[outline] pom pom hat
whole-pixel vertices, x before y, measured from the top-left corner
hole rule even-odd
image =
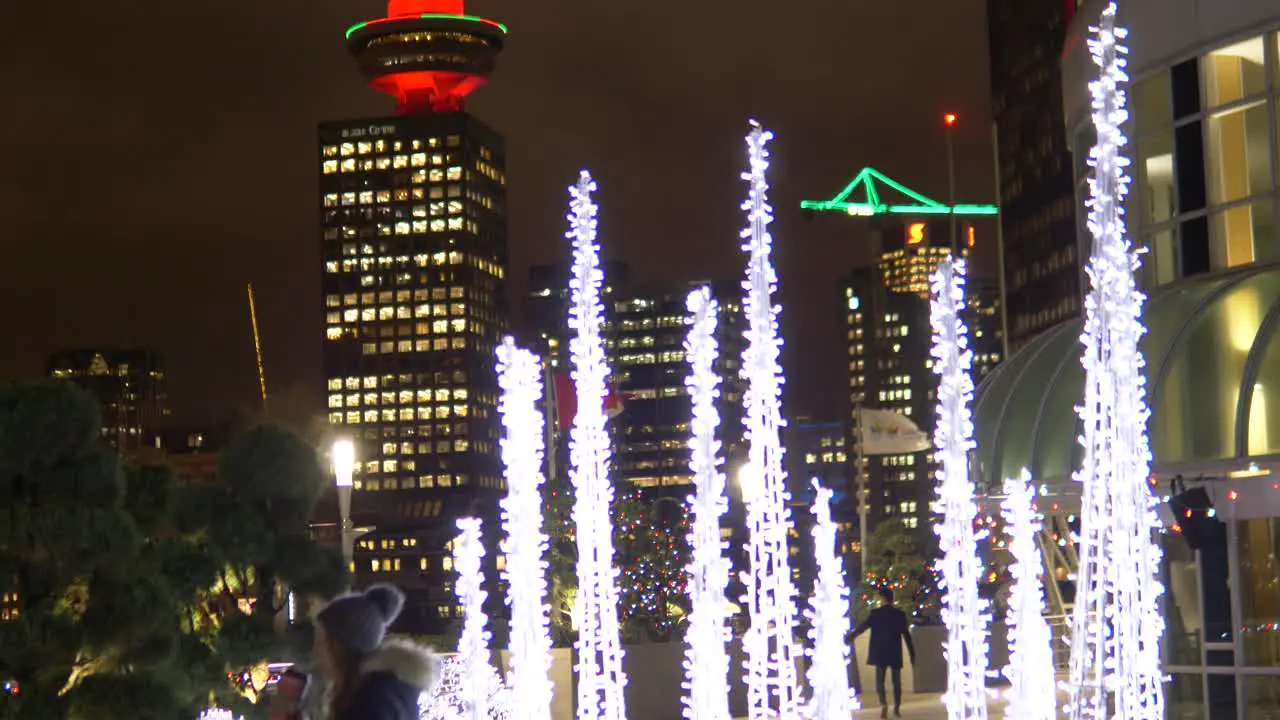
[[[316,618],[329,638],[346,649],[361,654],[371,653],[381,645],[388,628],[399,615],[405,600],[403,592],[395,586],[388,584],[375,584],[361,593],[344,595],[334,599],[316,614]]]

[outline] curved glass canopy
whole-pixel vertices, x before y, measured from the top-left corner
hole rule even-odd
[[[1160,288],[1150,296],[1144,312],[1148,331],[1141,345],[1147,362],[1148,398],[1152,412],[1149,428],[1155,470],[1227,461],[1236,466],[1253,458],[1280,454],[1280,265],[1251,265],[1240,270],[1192,279]],[[1066,482],[1080,462],[1080,422],[1074,407],[1083,399],[1084,372],[1080,361],[1082,320],[1073,320],[1044,333],[995,369],[977,389],[974,407],[976,472],[982,487],[993,488],[1026,466],[1038,482]]]

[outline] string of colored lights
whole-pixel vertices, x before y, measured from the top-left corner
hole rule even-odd
[[[1051,631],[1044,616],[1045,600],[1041,576],[1045,562],[1035,538],[1043,531],[1043,518],[1034,505],[1036,494],[1029,471],[1024,468],[1018,478],[1005,479],[1002,507],[1009,550],[1013,560],[1009,568],[1012,580],[1007,617],[1009,660],[1002,673],[1009,681],[1005,717],[1027,720],[1054,720],[1057,716],[1057,705]]]
[[[489,645],[490,634],[487,628],[488,619],[483,607],[487,594],[483,587],[482,561],[484,554],[481,519],[473,517],[464,517],[456,521],[460,534],[454,541],[454,568],[457,574],[457,594],[463,608],[463,626],[458,645],[458,652],[463,664],[461,695],[465,706],[469,708],[471,720],[487,720],[489,712],[487,706],[488,694],[484,679],[491,670]]]
[[[939,377],[935,439],[939,464],[936,510],[942,517],[936,528],[942,554],[939,564],[942,581],[942,618],[946,628],[947,689],[943,698],[950,720],[985,720],[987,713],[985,685],[989,615],[986,601],[978,593],[983,567],[976,549],[986,533],[973,527],[978,513],[967,456],[974,447],[970,406],[974,389],[971,375],[972,357],[962,313],[965,303],[966,262],[959,258],[944,259],[932,277],[931,323],[933,330],[933,370]]]
[[[1163,675],[1159,655],[1164,623],[1160,610],[1160,549],[1154,540],[1159,524],[1149,480],[1150,452],[1146,429],[1149,412],[1145,395],[1144,358],[1140,349],[1144,297],[1136,288],[1134,274],[1141,261],[1127,238],[1122,206],[1129,187],[1128,158],[1122,154],[1127,141],[1121,129],[1128,118],[1126,106],[1126,30],[1116,25],[1117,4],[1111,1],[1104,10],[1088,46],[1100,76],[1091,83],[1092,115],[1097,141],[1090,155],[1091,175],[1088,226],[1095,241],[1087,269],[1090,282],[1082,334],[1085,395],[1080,411],[1083,424],[1083,463],[1076,477],[1082,486],[1081,528],[1070,668],[1068,715],[1073,720],[1154,720],[1164,717]]]
[[[509,491],[501,501],[502,517],[506,537],[504,549],[506,556],[503,575],[508,587],[507,602],[511,609],[509,649],[511,653],[511,695],[524,720],[550,720],[553,686],[549,675],[552,663],[546,583],[548,539],[544,532],[541,487],[545,480],[541,471],[544,448],[544,417],[538,407],[543,394],[540,361],[533,353],[517,347],[509,336],[498,349],[498,379],[501,392],[498,408],[505,431],[500,447]]]
[[[695,490],[691,502],[694,519],[690,536],[691,556],[688,568],[688,590],[691,608],[686,632],[684,716],[690,720],[730,720],[728,678],[729,662],[726,646],[729,637],[726,608],[728,601],[725,593],[730,571],[730,561],[725,557],[719,522],[727,508],[724,474],[720,470],[720,442],[715,438],[720,419],[716,404],[719,380],[714,367],[719,352],[715,334],[719,307],[706,286],[691,291],[686,300],[691,324],[684,346],[691,372],[684,382],[690,393],[692,408],[690,469],[694,477]]]
[[[622,720],[626,716],[623,689],[625,684],[618,620],[618,600],[610,508],[613,492],[609,477],[610,439],[606,431],[605,399],[608,370],[602,338],[603,306],[600,297],[603,274],[599,266],[599,249],[597,243],[597,207],[591,196],[597,186],[585,169],[576,185],[571,187],[570,228],[567,234],[573,249],[573,269],[570,281],[570,352],[578,407],[571,427],[570,475],[575,494],[572,516],[576,530],[579,632],[576,646],[578,657],[577,720]]]
[[[812,695],[806,717],[816,720],[849,720],[852,712],[860,708],[856,694],[850,689],[848,681],[850,617],[850,594],[845,582],[843,565],[837,551],[837,528],[831,513],[832,490],[823,487],[814,479],[815,498],[812,506],[815,522],[812,532],[817,573],[807,615],[811,624],[809,635],[812,646],[808,653],[812,661],[806,676]]]
[[[748,384],[744,401],[745,438],[749,447],[742,478],[744,498],[747,506],[749,571],[743,575],[750,625],[743,639],[749,720],[762,720],[766,717],[792,718],[798,716],[801,702],[796,667],[797,648],[794,637],[796,592],[789,566],[787,535],[791,522],[780,432],[784,423],[780,413],[782,376],[778,358],[782,342],[778,330],[778,307],[772,303],[778,280],[771,258],[772,237],[768,228],[773,218],[767,197],[769,157],[767,145],[774,135],[753,121],[747,140],[749,167],[741,176],[749,184],[749,195],[742,205],[749,219],[741,235],[749,260],[744,284],[746,325],[742,373]]]

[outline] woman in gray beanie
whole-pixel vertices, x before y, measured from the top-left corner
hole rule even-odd
[[[315,616],[314,659],[317,669],[329,680],[329,691],[325,704],[326,720],[417,720],[419,716],[419,697],[432,688],[438,676],[438,660],[429,649],[409,641],[386,637],[387,629],[400,613],[404,603],[404,593],[391,584],[377,584],[360,593],[345,595],[332,600]]]

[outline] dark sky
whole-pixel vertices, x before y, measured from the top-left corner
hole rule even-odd
[[[341,39],[347,25],[385,12],[376,0],[225,0],[214,2],[0,2],[0,206],[0,307],[4,308],[0,377],[39,374],[51,349],[98,344],[147,346],[165,354],[175,415],[181,422],[203,422],[253,404],[257,388],[244,284],[256,285],[270,391],[286,415],[320,409],[322,400],[316,125],[321,120],[386,115],[390,104],[365,87]],[[512,31],[492,83],[468,108],[507,137],[512,298],[518,298],[528,264],[561,260],[566,187],[583,166],[598,176],[605,255],[627,260],[640,281],[737,276],[744,131],[751,115],[776,131],[772,179],[789,373],[788,415],[837,412],[845,381],[838,280],[867,255],[857,222],[834,215],[805,222],[798,201],[832,196],[861,166],[871,165],[928,195],[946,200],[946,182],[940,114],[953,109],[963,119],[956,143],[962,201],[990,202],[993,190],[983,0],[896,0],[889,2],[818,0],[472,0],[467,10],[502,20]]]

